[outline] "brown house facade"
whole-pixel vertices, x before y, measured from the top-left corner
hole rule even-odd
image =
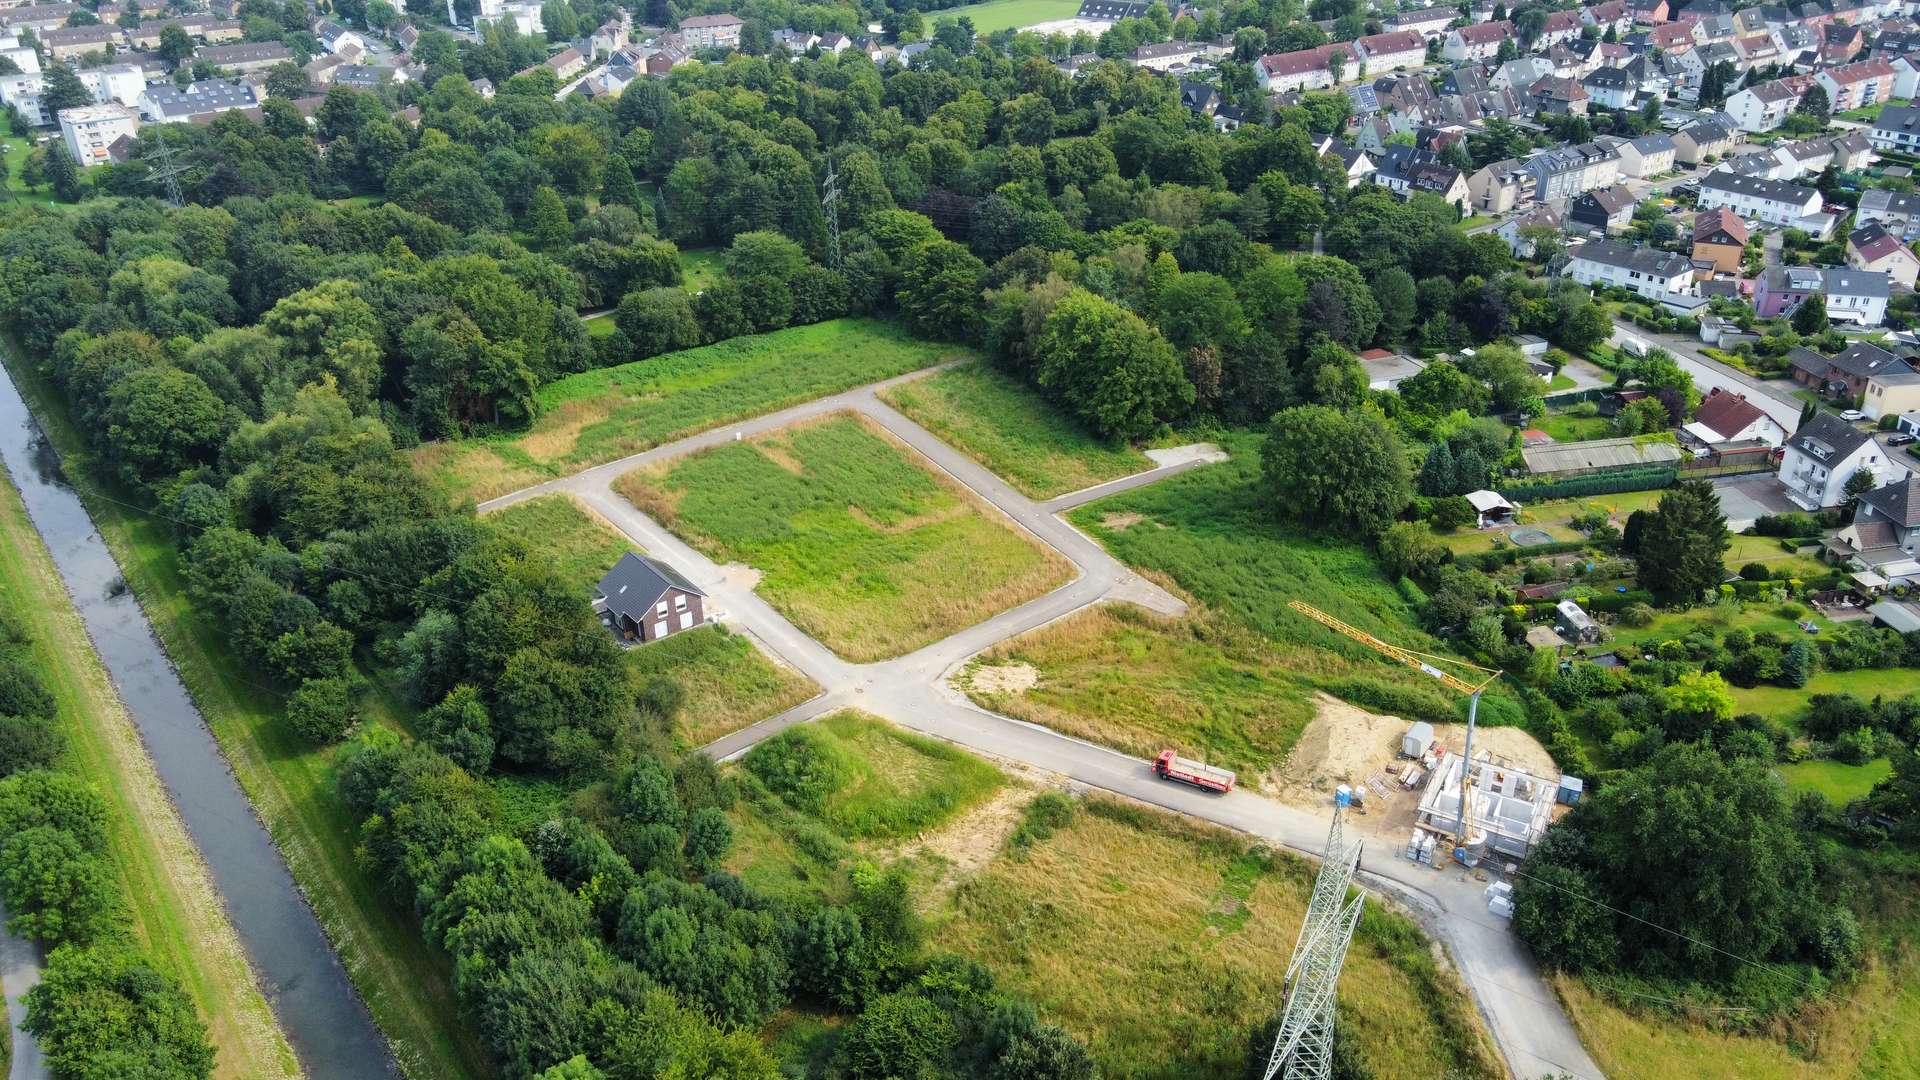
[[[1716,276],[1723,275],[1738,276],[1749,234],[1744,222],[1728,208],[1720,207],[1700,214],[1696,220],[1691,258],[1697,263],[1710,263]]]
[[[706,624],[705,594],[678,572],[656,560],[628,553],[601,579],[594,607],[604,622],[623,642],[649,642]]]

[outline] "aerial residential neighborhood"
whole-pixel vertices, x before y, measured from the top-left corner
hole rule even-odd
[[[1891,1077],[1916,1075],[1920,983],[1920,1],[993,0],[938,7],[897,0],[132,0],[0,1],[0,1078],[7,1080],[693,1080]]]

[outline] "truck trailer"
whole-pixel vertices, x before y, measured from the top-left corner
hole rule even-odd
[[[1177,756],[1173,749],[1162,750],[1155,760],[1153,768],[1155,775],[1164,780],[1183,782],[1203,789],[1222,793],[1232,791],[1236,774],[1230,770],[1211,766]]]

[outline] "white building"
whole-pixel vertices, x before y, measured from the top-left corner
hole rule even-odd
[[[13,62],[21,73],[31,74],[41,72],[41,67],[37,51],[30,47],[21,45],[17,36],[11,35],[0,35],[0,57]]]
[[[1376,76],[1396,70],[1417,68],[1424,65],[1426,57],[1426,38],[1411,30],[1390,31],[1379,34],[1362,37],[1353,42],[1368,75]]]
[[[1625,177],[1645,179],[1671,171],[1675,168],[1677,147],[1671,136],[1663,132],[1655,131],[1621,143],[1615,148],[1619,152],[1621,174]]]
[[[1822,198],[1816,189],[1762,177],[1740,175],[1727,170],[1717,170],[1702,178],[1699,187],[1698,209],[1705,210],[1726,206],[1741,216],[1783,226],[1797,225],[1802,219],[1821,212]]]
[[[1771,131],[1779,127],[1798,104],[1799,96],[1780,81],[1776,80],[1741,90],[1728,98],[1724,110],[1733,117],[1743,131],[1755,133]]]
[[[138,114],[132,109],[116,102],[61,110],[57,117],[62,136],[73,159],[84,168],[109,161],[108,148],[122,136],[132,136],[138,131],[140,124]]]
[[[684,41],[692,48],[738,48],[743,22],[738,16],[724,14],[694,16],[681,21],[679,30]]]
[[[1442,48],[1442,56],[1450,62],[1457,64],[1467,61],[1492,61],[1498,56],[1501,43],[1514,36],[1514,26],[1510,21],[1500,20],[1457,28],[1449,32]]]
[[[1844,421],[1832,413],[1821,411],[1795,431],[1786,441],[1777,474],[1792,501],[1809,511],[1839,506],[1845,501],[1844,485],[1857,472],[1864,471],[1881,484],[1904,478],[1908,471],[1888,458],[1872,434]]]
[[[1831,321],[1868,328],[1880,326],[1883,322],[1890,295],[1890,278],[1888,273],[1847,267],[1822,269],[1828,316]]]
[[[1683,430],[1708,445],[1754,441],[1763,442],[1770,446],[1779,446],[1786,440],[1787,433],[1781,424],[1741,394],[1715,387],[1700,406],[1693,421],[1685,425]]]
[[[115,64],[76,72],[81,82],[93,95],[95,104],[117,103],[132,106],[138,104],[147,84],[140,68],[132,64]],[[51,126],[56,119],[46,113],[39,100],[45,84],[44,72],[0,76],[0,102],[15,107],[29,123],[38,126]]]
[[[1602,239],[1586,242],[1570,252],[1571,258],[1564,273],[1584,285],[1609,285],[1628,289],[1643,297],[1657,301],[1665,299],[1671,294],[1688,292],[1692,289],[1694,269],[1690,260],[1678,254],[1630,245],[1617,240]]]
[[[1910,154],[1920,152],[1920,107],[1889,105],[1879,113],[1869,127],[1867,133],[1869,141],[1877,149],[1891,149]]]

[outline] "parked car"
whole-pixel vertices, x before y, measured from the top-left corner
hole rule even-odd
[[[1890,436],[1887,440],[1887,445],[1892,446],[1903,446],[1916,442],[1916,436],[1908,433],[1901,433]]]
[[[1859,410],[1851,409],[1844,410],[1839,414],[1842,419],[1849,422],[1858,422],[1866,419],[1865,414]]]

